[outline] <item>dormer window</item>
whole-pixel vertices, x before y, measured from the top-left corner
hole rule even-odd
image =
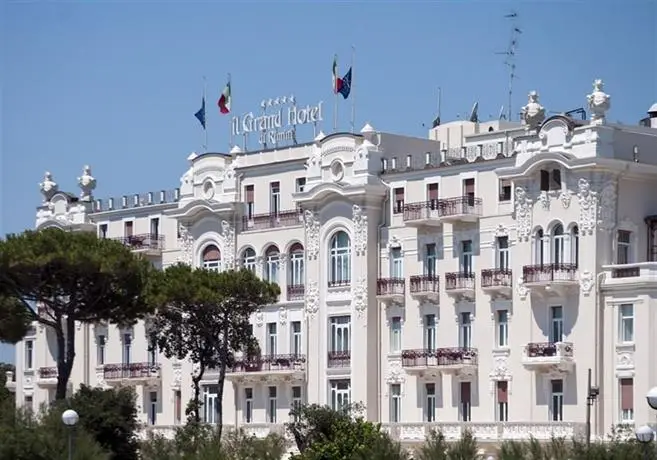
[[[551,170],[540,170],[540,187],[541,191],[554,191],[561,190],[561,169],[553,169]]]

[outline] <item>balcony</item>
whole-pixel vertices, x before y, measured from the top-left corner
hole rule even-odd
[[[482,209],[482,200],[478,198],[466,196],[457,197],[404,204],[403,219],[405,224],[416,227],[429,226],[438,226],[445,222],[476,222],[481,215]]]
[[[452,272],[452,273],[445,273],[445,290],[447,294],[454,297],[472,300],[475,296],[475,274],[473,273]]]
[[[103,373],[104,379],[107,384],[148,385],[151,386],[158,384],[161,378],[161,366],[157,363],[143,362],[141,363],[129,363],[109,364],[103,365]]]
[[[301,285],[287,285],[287,301],[299,301],[304,299],[305,287],[302,283]]]
[[[281,382],[288,381],[293,381],[297,382],[305,380],[306,360],[306,355],[294,354],[280,355],[277,354],[273,355],[265,355],[248,359],[238,359],[233,366],[226,369],[226,380],[242,383],[250,383],[260,381],[264,379]]]
[[[395,440],[404,444],[420,442],[424,442],[426,437],[431,431],[438,430],[443,433],[447,441],[451,442],[460,440],[465,430],[469,430],[481,444],[490,443],[498,444],[507,441],[528,441],[532,438],[541,441],[548,441],[554,438],[574,439],[585,435],[585,424],[570,422],[404,422],[402,423],[383,423],[381,428]]]
[[[422,301],[426,301],[439,302],[440,295],[439,284],[439,275],[431,274],[429,275],[416,275],[410,277],[410,295],[417,300]]]
[[[260,214],[242,217],[242,231],[247,231],[280,228],[295,226],[303,224],[303,212],[298,209],[295,210],[283,211],[272,213]]]
[[[554,263],[549,264],[529,265],[523,267],[523,279],[525,287],[529,288],[541,294],[553,294],[559,296],[567,295],[569,289],[577,288],[579,284],[577,277],[577,265],[573,264]]]
[[[151,233],[143,234],[133,235],[116,238],[119,241],[134,252],[152,256],[159,256],[164,248],[164,237],[165,236]]]
[[[329,351],[327,357],[327,367],[332,368],[350,368],[350,351]]]
[[[377,300],[387,304],[403,304],[405,296],[405,278],[379,278],[377,281]]]
[[[496,269],[485,269],[481,271],[481,281],[480,281],[482,290],[494,297],[510,298],[512,294],[512,270],[508,269],[494,268]]]
[[[528,369],[543,373],[549,372],[566,373],[571,372],[574,366],[573,344],[568,342],[558,342],[554,343],[548,342],[543,343],[529,343],[525,346],[521,360],[522,364]]]
[[[52,366],[50,367],[39,367],[37,375],[37,385],[44,387],[57,386],[58,370],[56,366]]]
[[[657,287],[657,262],[642,262],[638,263],[617,265],[607,265],[602,267],[605,274],[602,283],[603,288],[609,290],[630,290],[640,288],[652,288]]]
[[[416,374],[422,377],[437,377],[437,373],[453,373],[461,376],[472,375],[475,373],[478,363],[478,350],[473,348],[456,347],[458,348],[420,349],[402,351],[402,366],[410,373]]]

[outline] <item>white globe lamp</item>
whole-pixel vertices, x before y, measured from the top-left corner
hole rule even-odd
[[[648,426],[645,425],[638,428],[635,433],[637,440],[641,443],[646,444],[652,441],[654,437],[654,433],[652,429]]]
[[[64,411],[62,415],[62,422],[66,425],[70,427],[76,425],[79,420],[79,416],[76,411],[72,410],[73,409],[69,409],[65,411]]]
[[[657,387],[654,387],[650,389],[646,395],[646,397],[648,404],[652,409],[657,410]]]

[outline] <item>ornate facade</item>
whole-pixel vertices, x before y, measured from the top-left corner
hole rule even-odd
[[[254,331],[261,343],[262,358],[229,369],[224,396],[226,424],[244,426],[258,434],[281,429],[291,405],[304,401],[337,406],[350,401],[365,403],[367,415],[405,442],[421,440],[430,427],[441,427],[449,438],[470,426],[483,442],[581,433],[585,424],[588,368],[601,393],[593,408],[593,434],[604,435],[614,423],[646,423],[652,417],[642,395],[657,382],[657,371],[651,364],[656,347],[657,271],[657,202],[651,198],[657,178],[657,127],[612,125],[604,119],[611,101],[598,80],[587,100],[592,120],[578,120],[562,114],[547,118],[535,91],[522,111],[522,122],[452,122],[434,127],[426,140],[380,132],[367,124],[359,134],[321,134],[311,143],[247,153],[236,147],[229,153],[192,154],[178,189],[102,200],[91,197],[97,183],[88,166],[79,180],[80,196],[61,192],[48,172],[41,186],[44,202],[38,209],[36,228],[56,227],[98,232],[100,237],[117,238],[161,268],[179,262],[217,270],[245,267],[281,285],[280,301],[253,315]],[[184,407],[191,394],[192,362],[168,361],[147,343],[144,323],[126,331],[101,324],[79,326],[72,385],[132,385],[137,389],[141,415],[146,423],[162,429],[184,422]],[[17,348],[17,372],[10,382],[20,404],[36,405],[53,396],[55,374],[53,340],[47,330],[36,328]],[[215,423],[216,373],[209,370],[203,382],[204,420]]]

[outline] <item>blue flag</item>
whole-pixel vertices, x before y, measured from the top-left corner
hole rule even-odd
[[[349,97],[351,89],[352,77],[352,68],[350,67],[348,71],[341,80],[341,84],[338,90],[345,100]]]
[[[205,106],[205,98],[203,98],[202,101],[202,105],[200,109],[194,115],[200,123],[202,125],[203,129],[206,129],[206,125]]]

